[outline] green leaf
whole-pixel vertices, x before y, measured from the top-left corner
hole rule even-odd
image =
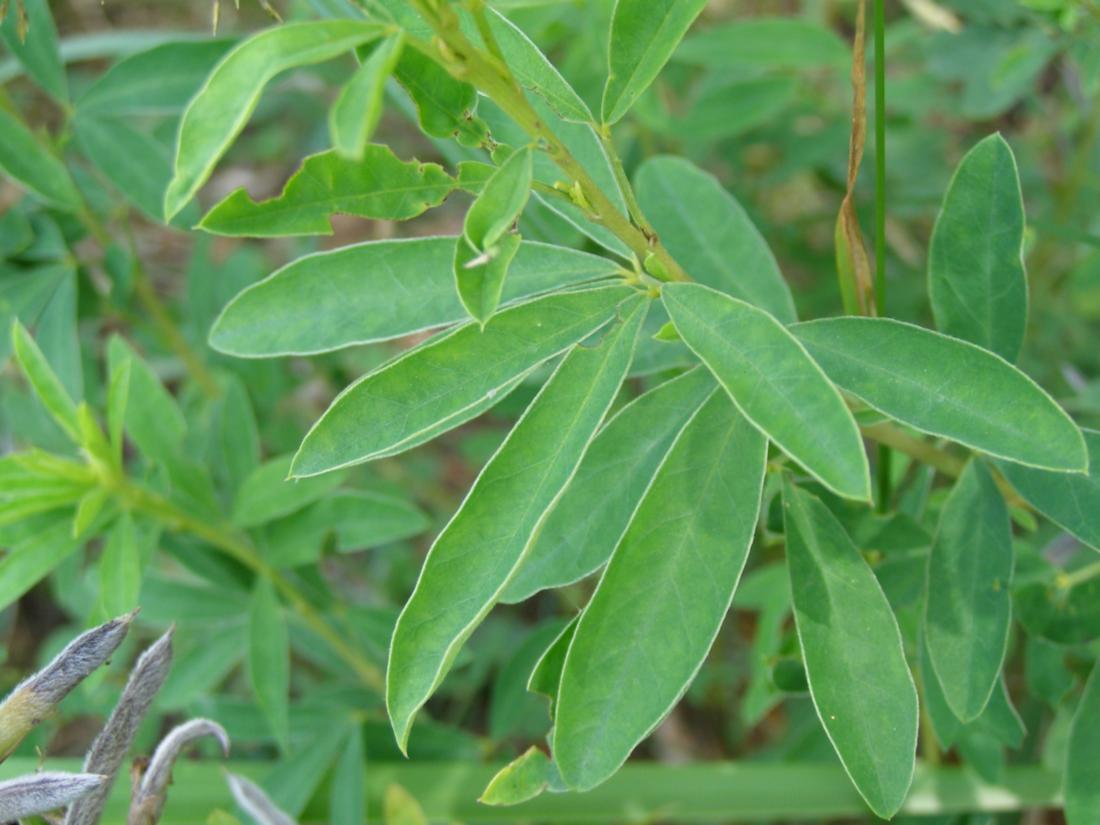
[[[527,36],[524,32],[496,9],[488,8],[487,15],[489,25],[507,65],[523,87],[538,95],[563,119],[576,122],[591,122],[593,117],[585,102],[569,84],[552,63]]]
[[[713,380],[705,369],[697,368],[642,395],[620,410],[599,432],[562,497],[547,518],[523,562],[502,596],[502,601],[511,603],[525,600],[541,589],[566,585],[587,576],[607,561],[678,434],[715,388]]]
[[[326,724],[319,725],[311,741],[302,747],[296,747],[292,753],[278,762],[273,770],[265,776],[263,784],[278,807],[295,817],[299,817],[313,797],[346,740],[345,729],[348,724],[338,717],[329,716]]]
[[[395,78],[408,93],[416,107],[421,128],[430,136],[441,138],[453,138],[463,145],[475,147],[481,145],[489,134],[485,125],[475,114],[478,102],[476,89],[471,85],[455,79],[436,61],[414,49],[405,49],[401,56],[394,73]]]
[[[62,104],[67,103],[68,97],[67,79],[59,48],[57,31],[50,10],[48,0],[22,0],[21,6],[26,12],[25,38],[20,31],[19,12],[8,13],[0,25],[0,35],[11,54],[20,62],[27,72],[53,99]]]
[[[467,312],[483,327],[499,306],[509,268],[521,244],[520,235],[513,233],[503,237],[488,251],[473,250],[465,237],[460,237],[456,243],[453,270],[458,294]]]
[[[549,647],[559,636],[567,622],[556,617],[537,624],[504,659],[492,683],[488,717],[488,734],[493,740],[500,741],[505,739],[532,736],[544,733],[548,719],[544,712],[545,706],[541,699],[528,690],[528,684],[533,671]]]
[[[1100,738],[1096,735],[1100,727],[1100,664],[1094,664],[1083,694],[1076,709],[1071,726],[1066,756],[1064,779],[1065,814],[1068,825],[1094,825],[1100,805]]]
[[[744,415],[796,461],[834,492],[849,498],[870,500],[869,468],[858,428],[839,393],[794,337],[771,315],[746,303],[703,286],[692,284],[666,284],[662,289],[662,300],[683,340],[708,367]]]
[[[82,208],[82,200],[64,164],[14,115],[0,106],[0,133],[5,137],[0,143],[0,170],[11,177],[19,184],[44,199],[52,205],[67,211],[76,212]]]
[[[197,39],[164,43],[123,58],[93,81],[80,96],[76,105],[78,117],[90,116],[105,117],[168,116],[180,113],[213,69],[235,42],[231,39]]]
[[[109,499],[109,494],[106,490],[99,488],[94,488],[83,495],[78,502],[72,525],[72,534],[74,538],[86,539],[91,537],[87,533],[103,510]]]
[[[187,423],[177,403],[148,364],[117,334],[108,343],[108,362],[113,371],[126,361],[130,362],[128,398],[125,410],[125,430],[141,452],[153,461],[168,462],[180,453],[187,430]]]
[[[244,127],[268,82],[283,71],[332,59],[379,36],[383,28],[373,23],[346,19],[288,23],[260,32],[234,47],[218,64],[185,110],[180,124],[173,176],[165,196],[164,215],[169,220],[188,203],[207,179],[218,161]]]
[[[789,573],[798,634],[815,709],[850,778],[876,815],[888,819],[898,811],[908,792],[914,770],[918,720],[917,694],[907,663],[897,622],[873,573],[841,525],[821,501],[786,482],[783,499]]]
[[[134,128],[125,119],[79,116],[73,121],[74,136],[81,151],[116,189],[148,217],[159,222],[162,218],[164,193],[171,175],[171,153],[167,146],[149,135]]]
[[[768,441],[737,411],[723,392],[715,391],[680,434],[633,517],[578,624],[565,659],[557,701],[552,752],[565,782],[577,791],[591,789],[611,776],[684,694],[704,660],[729,609],[757,524]]]
[[[413,717],[440,683],[466,639],[489,612],[523,558],[545,516],[571,478],[626,375],[648,301],[637,296],[622,306],[623,322],[611,329],[597,348],[577,347],[571,350],[479,476],[462,505],[431,548],[414,591],[398,619],[391,644],[387,681],[387,710],[400,748],[406,748]],[[479,335],[488,336],[495,320]]]
[[[638,98],[655,79],[690,26],[706,4],[706,0],[617,0],[612,17],[608,57],[608,77],[604,90],[602,104],[602,118],[605,124],[613,124],[622,118]]]
[[[329,113],[329,128],[334,150],[343,157],[356,160],[362,159],[368,142],[378,123],[382,112],[386,82],[396,67],[404,46],[404,36],[400,32],[383,40],[362,63],[350,80],[345,84]]]
[[[38,531],[31,537],[15,544],[0,561],[0,610],[7,608],[60,565],[81,546],[81,541],[73,538],[69,518],[63,518],[47,528]]]
[[[766,310],[783,323],[796,321],[793,298],[768,245],[740,204],[714,177],[683,158],[662,156],[647,160],[638,170],[636,181],[639,202],[659,233],[662,242],[695,280]]]
[[[547,648],[534,666],[527,684],[528,691],[544,696],[550,700],[550,716],[552,721],[556,713],[556,702],[566,656],[579,620],[579,613],[564,627],[555,639]]]
[[[1060,644],[1069,645],[1089,642],[1100,637],[1100,578],[1091,578],[1086,581],[1064,587],[1057,578],[1054,582],[1034,582],[1019,587],[1014,594],[1014,607],[1021,624],[1030,632],[1044,639]]]
[[[1013,566],[1011,527],[1007,508],[989,470],[977,459],[970,461],[944,505],[929,558],[926,611],[924,618],[925,638],[931,663],[953,714],[965,723],[977,718],[987,704],[997,682],[1006,652],[1011,618],[1010,588]]]
[[[552,769],[551,762],[544,752],[533,745],[526,752],[495,774],[485,789],[478,801],[483,804],[493,806],[503,806],[514,805],[534,798],[541,794],[548,786]]]
[[[14,321],[11,332],[13,353],[23,373],[46,410],[73,442],[79,444],[81,438],[76,405],[50,366],[38,345],[19,321]]]
[[[673,60],[693,65],[743,72],[747,69],[803,69],[820,67],[847,68],[851,60],[850,49],[831,28],[803,19],[757,17],[709,27],[685,39],[675,53]]]
[[[244,357],[315,354],[347,346],[377,342],[457,322],[467,317],[450,278],[444,276],[452,269],[456,238],[440,237],[371,242],[305,256],[276,271],[271,276],[241,292],[223,310],[211,330],[210,344],[223,353]],[[523,242],[513,260],[501,300],[507,302],[562,286],[609,277],[621,271],[615,262],[586,253],[533,242]]]
[[[928,270],[930,299],[937,328],[943,333],[972,342],[1013,362],[1020,353],[1026,331],[1028,310],[1028,288],[1022,255],[1025,223],[1024,208],[1015,157],[1000,133],[985,138],[966,154],[954,173],[933,231],[930,244]]]
[[[384,825],[429,825],[429,821],[421,807],[414,797],[403,787],[397,784],[391,784],[386,788],[383,800],[383,819]]]
[[[330,219],[337,214],[388,220],[408,220],[443,202],[454,188],[455,182],[438,164],[399,160],[388,146],[370,144],[365,149],[361,160],[347,160],[332,150],[307,157],[299,169],[289,180],[279,196],[257,202],[243,188],[237,189],[217,204],[204,216],[198,227],[214,234],[231,236],[268,237],[303,235],[332,235]]]
[[[288,477],[293,456],[288,454],[270,460],[256,468],[243,482],[234,499],[232,521],[235,526],[243,528],[254,527],[297,511],[324,497],[343,482],[344,474],[329,474],[324,477],[294,480]]]
[[[998,469],[1025,499],[1043,514],[1083,542],[1100,552],[1100,431],[1082,428],[1089,455],[1089,470],[1087,475],[1052,472],[1003,461],[997,463]]]
[[[137,606],[141,588],[142,566],[137,536],[132,517],[125,511],[112,527],[105,540],[99,564],[100,601],[106,614],[112,616],[128,613]]]
[[[609,322],[618,304],[633,293],[630,288],[618,286],[545,296],[498,313],[482,330],[476,323],[460,326],[402,355],[352,384],[337,398],[305,437],[292,465],[292,474],[299,476],[313,475],[404,451],[471,419],[496,403],[519,380],[541,362],[561,352]],[[368,429],[361,425],[366,419],[372,423]]]
[[[271,581],[265,577],[259,577],[253,593],[249,614],[249,677],[254,697],[274,737],[284,751],[288,747],[289,727],[288,697],[290,678],[290,665],[288,631],[285,617]]]
[[[466,214],[463,233],[465,238],[475,250],[484,251],[495,244],[516,223],[528,200],[532,183],[532,151],[530,146],[525,146],[512,153],[499,167],[483,186],[480,193]]]
[[[950,439],[990,455],[1045,469],[1080,472],[1086,470],[1088,461],[1083,435],[1070,418],[1036,383],[1003,359],[974,345],[899,321],[879,318],[834,318],[802,323],[790,328],[834,383],[881,412],[921,431]]]
[[[360,724],[356,723],[352,727],[345,749],[337,761],[331,785],[328,821],[333,825],[364,825],[367,821],[365,775],[366,769],[363,738]]]

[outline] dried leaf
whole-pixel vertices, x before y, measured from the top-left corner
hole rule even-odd
[[[132,672],[120,699],[102,731],[93,743],[85,759],[85,770],[114,778],[123,762],[139,727],[169,671],[172,655],[172,638],[174,627],[170,629],[142,654]],[[70,808],[63,825],[96,825],[108,796],[109,782],[80,800]]]
[[[28,775],[0,783],[0,822],[11,822],[68,806],[92,791],[106,787],[106,777],[99,775],[50,772]]]
[[[293,819],[276,805],[259,786],[244,777],[227,772],[226,776],[229,787],[234,799],[243,811],[258,825],[298,825]]]
[[[846,193],[838,216],[835,235],[837,266],[845,309],[848,314],[875,315],[874,285],[870,263],[863,240],[854,203],[854,193],[865,145],[867,120],[866,109],[866,78],[865,33],[866,0],[860,0],[857,13],[851,74],[853,93],[853,106]]]
[[[217,739],[225,756],[229,754],[230,740],[222,725],[207,719],[195,719],[176,727],[161,741],[139,780],[135,782],[134,794],[127,820],[128,825],[155,825],[161,817],[167,797],[167,789],[170,782],[173,766],[184,748],[197,739],[206,736],[212,736]]]
[[[107,622],[83,633],[71,642],[44,668],[18,685],[0,706],[0,761],[4,760],[27,734],[77,685],[110,657],[125,637],[135,613],[130,613]]]

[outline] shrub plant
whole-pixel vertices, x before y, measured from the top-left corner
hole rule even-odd
[[[1100,436],[1096,403],[1071,399],[1062,385],[1086,386],[1096,351],[1072,368],[1050,340],[1090,339],[1087,319],[1034,333],[1068,297],[1048,271],[1096,272],[1028,227],[1022,189],[1029,175],[1001,132],[973,135],[953,172],[933,166],[935,219],[915,278],[910,229],[887,222],[883,4],[876,4],[873,244],[863,239],[861,171],[868,120],[864,3],[843,12],[855,47],[808,19],[775,18],[699,24],[705,0],[622,0],[571,13],[606,33],[596,78],[550,17],[534,41],[506,12],[519,4],[440,0],[320,0],[247,37],[170,41],[135,51],[71,90],[46,0],[24,0],[3,25],[9,51],[58,111],[61,127],[47,136],[2,106],[0,167],[28,195],[4,215],[4,301],[19,378],[5,412],[19,448],[0,459],[0,604],[9,605],[48,575],[67,612],[101,620],[140,605],[150,627],[178,620],[191,660],[160,710],[198,710],[284,756],[262,789],[241,778],[232,785],[244,812],[265,822],[300,817],[331,767],[331,821],[364,821],[364,755],[387,752],[386,721],[402,754],[474,759],[487,745],[431,719],[467,719],[490,672],[497,672],[486,720],[490,739],[529,746],[486,784],[483,804],[510,805],[603,787],[685,698],[717,691],[747,729],[777,717],[838,762],[871,815],[997,808],[973,788],[1002,785],[1022,804],[1052,804],[1060,787],[1070,825],[1100,821],[1100,559]],[[811,142],[834,147],[831,207],[803,300],[747,210],[706,167],[749,131],[787,108],[792,164],[818,165]],[[988,121],[1019,102],[1049,60],[1078,72],[1078,94],[1094,97],[1100,76],[1080,53],[1088,4],[1003,2],[963,22],[950,8],[916,2],[918,20],[961,38],[1006,31],[1017,61],[964,75],[959,106]],[[262,153],[249,122],[267,119],[265,89],[288,75],[338,87],[320,107],[308,84],[295,106],[315,117],[314,151],[270,198],[226,185],[208,210],[195,204],[230,151],[247,165]],[[196,251],[181,305],[162,303],[140,243],[148,223],[194,228]],[[849,77],[837,131],[806,137],[791,75]],[[395,223],[447,213],[455,201],[468,204],[450,232],[308,246],[353,218]],[[756,615],[737,698],[721,667],[731,609]],[[299,254],[272,272],[243,245],[219,266],[212,238],[271,238]],[[405,114],[440,164],[412,158],[404,136],[383,141],[385,109]],[[454,497],[438,445],[459,445],[479,468]],[[519,603],[554,612],[516,645],[504,636]],[[1095,116],[1088,116],[1075,168],[1095,179]],[[432,526],[423,506],[442,518],[413,583],[411,541]],[[303,426],[317,390],[302,374],[347,384]],[[1052,234],[1077,218],[1077,192],[1061,189]],[[392,818],[423,815],[395,789],[386,799]],[[897,246],[903,283],[887,278],[887,243]],[[1006,765],[1006,748],[1033,763],[1043,742],[1043,769]],[[777,766],[770,777],[797,798],[797,780]],[[509,426],[497,435],[469,423],[487,415]],[[798,229],[778,232],[803,262]],[[686,110],[661,96],[691,90]],[[909,174],[903,185],[927,193],[927,182]],[[835,813],[794,806],[785,816]],[[110,332],[128,326],[138,345]]]

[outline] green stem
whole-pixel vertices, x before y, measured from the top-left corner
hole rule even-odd
[[[181,509],[165,498],[134,483],[127,478],[116,479],[115,489],[117,493],[130,507],[159,521],[171,529],[186,532],[200,538],[259,575],[268,578],[282,595],[292,610],[347,663],[366,686],[379,691],[384,690],[384,676],[378,667],[366,659],[331,626],[322,614],[302,595],[291,581],[264,560],[246,538],[230,528],[195,517]]]
[[[1059,588],[1067,590],[1096,578],[1100,576],[1100,562],[1093,562],[1071,573],[1060,575],[1057,580],[1057,584]]]
[[[589,205],[592,218],[622,240],[639,260],[644,262],[651,254],[659,264],[651,274],[664,280],[687,281],[692,280],[679,264],[655,237],[649,237],[613,204],[583,166],[529,103],[523,91],[508,69],[490,55],[483,54],[463,35],[455,12],[446,5],[436,6],[427,0],[411,0],[412,4],[427,20],[445,47],[445,54],[437,50],[433,56],[456,78],[472,84],[489,97],[523,129],[529,137],[541,143],[545,151],[571,181],[576,182]],[[423,51],[431,48],[410,38],[409,43]]]
[[[140,261],[134,256],[133,275],[134,288],[139,300],[148,313],[151,321],[165,344],[174,351],[191,377],[207,398],[216,398],[220,393],[220,388],[215,378],[187,341],[156,293]]]
[[[604,124],[596,128],[605,153],[609,160],[616,180],[622,193],[630,216],[637,225],[648,238],[653,239],[657,238],[657,233],[644,214],[638,201],[619,154],[614,144],[609,125]]]

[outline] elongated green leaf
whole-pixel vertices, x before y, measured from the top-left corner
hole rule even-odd
[[[597,348],[575,347],[567,356],[479,476],[456,514],[432,546],[414,591],[398,620],[391,643],[387,682],[387,710],[400,748],[406,748],[413,717],[439,684],[461,646],[493,606],[528,549],[534,534],[574,473],[626,374],[648,301],[637,296],[622,306],[623,321],[611,330]],[[486,336],[495,322],[486,327]]]
[[[488,9],[489,25],[506,63],[522,86],[540,96],[563,119],[578,122],[589,122],[593,120],[592,114],[583,100],[527,35],[506,17],[495,9]]]
[[[101,75],[77,99],[77,117],[160,116],[180,113],[215,66],[235,43],[232,39],[199,39],[163,43],[122,59]]]
[[[313,475],[408,449],[477,415],[501,397],[502,392],[541,362],[561,352],[609,322],[618,304],[633,292],[628,287],[609,287],[548,296],[525,303],[498,314],[482,329],[475,323],[464,325],[409,352],[355,382],[342,393],[308,433],[295,458],[291,473],[298,476]]]
[[[747,418],[801,465],[839,495],[857,499],[870,499],[869,470],[859,431],[840,394],[802,347],[773,316],[748,304],[708,288],[693,284],[668,284],[662,288],[662,300],[683,340],[705,363]]]
[[[288,454],[268,461],[254,470],[244,481],[237,493],[233,508],[233,523],[239,527],[253,527],[300,510],[327,495],[345,479],[342,474],[330,474],[322,478],[294,480],[288,479],[292,456]]]
[[[557,696],[566,656],[580,617],[579,613],[565,626],[539,659],[532,670],[527,686],[528,691],[544,696],[550,700],[549,710],[551,719],[555,717]]]
[[[155,461],[168,462],[180,452],[187,429],[187,423],[173,396],[167,390],[151,367],[119,336],[113,336],[108,344],[108,361],[113,371],[126,361],[130,362],[128,387],[124,421],[125,430],[141,452]]]
[[[329,113],[329,128],[333,145],[338,154],[344,157],[357,160],[362,158],[368,142],[376,127],[381,115],[384,98],[385,83],[395,68],[403,49],[404,37],[400,32],[389,37],[377,46],[345,85]]]
[[[330,795],[330,809],[329,822],[333,825],[364,825],[367,821],[365,775],[366,770],[362,732],[360,724],[354,724],[344,750],[337,762],[333,777]]]
[[[9,52],[16,57],[32,78],[55,100],[63,104],[68,101],[68,85],[59,48],[57,31],[50,10],[48,0],[22,0],[21,8],[26,12],[26,31],[20,32],[19,14],[13,10],[0,22],[0,34]]]
[[[1094,825],[1100,806],[1100,738],[1096,735],[1100,727],[1100,666],[1095,663],[1073,717],[1067,750],[1064,779],[1065,813],[1068,825]]]
[[[124,513],[114,524],[105,541],[99,564],[100,584],[100,600],[106,615],[123,615],[137,607],[141,586],[142,567],[137,535],[132,518],[129,513]]]
[[[500,770],[489,783],[479,799],[482,804],[494,806],[504,806],[517,804],[535,798],[547,788],[552,767],[549,759],[544,752],[537,747],[533,746],[523,754]]]
[[[44,147],[31,131],[16,117],[7,110],[0,107],[0,133],[4,136],[0,143],[0,171],[8,175],[21,185],[55,206],[68,211],[78,211],[81,207],[81,198],[64,164]]]
[[[675,53],[674,60],[694,65],[725,69],[796,69],[820,67],[847,68],[851,60],[849,47],[833,30],[817,23],[793,18],[761,18],[739,20],[710,27],[685,39]]]
[[[931,238],[928,269],[931,304],[938,329],[948,335],[968,340],[1011,361],[1017,360],[1027,328],[1028,290],[1022,255],[1025,216],[1019,179],[1013,151],[999,133],[980,141],[962,160],[949,186]]]
[[[47,361],[38,345],[23,326],[16,320],[11,329],[13,353],[20,367],[41,403],[47,411],[75,443],[80,443],[81,439],[76,405]]]
[[[201,220],[200,229],[219,235],[257,237],[332,234],[330,219],[338,213],[366,218],[404,220],[414,217],[441,203],[454,188],[454,181],[438,164],[399,160],[389,147],[371,143],[365,149],[361,160],[347,160],[332,150],[307,157],[277,197],[257,202],[243,188],[237,189],[213,207]]]
[[[188,203],[207,179],[218,161],[242,129],[253,111],[266,84],[278,74],[289,69],[329,60],[379,36],[383,28],[373,23],[345,19],[315,21],[286,24],[260,32],[232,49],[218,64],[186,109],[180,124],[173,176],[165,196],[164,213],[169,220]]]
[[[81,546],[81,542],[73,538],[69,518],[62,518],[57,522],[38,532],[30,538],[15,544],[0,561],[0,609],[5,609],[50,573]]]
[[[532,149],[528,146],[517,150],[505,160],[483,186],[479,195],[467,212],[464,225],[464,237],[476,250],[483,251],[495,244],[516,221],[528,201],[532,180]]]
[[[147,216],[155,220],[161,220],[164,194],[171,174],[171,154],[169,148],[156,139],[134,128],[125,119],[82,116],[74,120],[74,135],[80,149],[112,185]]]
[[[617,0],[612,19],[608,58],[609,73],[602,100],[602,118],[605,124],[612,124],[620,120],[657,76],[683,36],[706,4],[706,0]]]
[[[290,671],[288,632],[284,614],[270,580],[263,576],[258,581],[252,597],[249,618],[249,678],[256,701],[278,743],[285,751],[289,735],[288,699]]]
[[[456,238],[443,237],[372,242],[302,257],[240,293],[221,312],[210,335],[211,345],[224,353],[244,357],[266,357],[296,354],[313,354],[352,345],[377,342],[460,321],[467,316],[450,277]],[[507,302],[557,287],[610,277],[621,270],[613,261],[577,251],[533,242],[523,242],[513,260],[501,299]]]
[[[662,461],[682,428],[714,389],[714,381],[704,369],[697,368],[642,395],[618,412],[598,434],[566,491],[547,518],[521,566],[503,594],[502,602],[519,602],[545,588],[561,586],[579,580],[604,564],[612,553]]]
[[[513,153],[484,184],[478,196],[466,214],[462,239],[457,243],[453,270],[459,297],[470,315],[483,325],[498,307],[509,265],[519,246],[519,237],[504,235],[518,219],[529,199],[532,181],[532,150],[528,145]]]
[[[499,306],[509,268],[521,244],[521,238],[516,232],[503,236],[488,252],[475,251],[463,236],[456,243],[453,270],[459,297],[470,316],[484,325]]]
[[[480,146],[488,134],[485,124],[474,114],[478,104],[475,87],[454,78],[436,61],[414,49],[405,49],[402,54],[393,75],[409,94],[416,107],[421,128],[430,136],[442,138],[454,138],[465,146]]]
[[[972,344],[892,319],[835,318],[797,324],[790,329],[834,382],[884,414],[930,434],[942,436],[997,457],[1047,469],[1079,472],[1087,469],[1087,454],[1082,434],[1066,413],[1031,379],[999,357]]]
[[[874,813],[888,819],[902,806],[914,772],[918,717],[917,693],[903,652],[902,639],[895,617],[874,575],[838,521],[818,499],[786,483],[783,500],[788,562],[797,628],[813,702],[824,727],[849,776]]]
[[[793,298],[768,245],[742,207],[714,177],[682,158],[663,156],[647,160],[638,171],[636,181],[639,202],[659,233],[662,242],[695,280],[766,310],[783,323],[796,321]]]
[[[1021,586],[1014,594],[1014,607],[1021,624],[1030,632],[1042,638],[1059,644],[1070,645],[1088,642],[1100,637],[1100,578],[1091,578],[1083,582],[1064,586],[1057,580],[1050,582],[1034,582]]]
[[[580,618],[565,660],[557,702],[553,740],[553,755],[565,782],[573,788],[586,791],[610,777],[683,695],[703,662],[728,611],[755,532],[765,466],[767,440],[736,410],[726,395],[716,390],[678,437],[615,551],[596,591]]]
[[[1087,475],[1052,472],[1003,461],[997,463],[999,470],[1024,498],[1046,516],[1083,542],[1100,552],[1100,431],[1082,429],[1089,455],[1089,469]]]
[[[1011,617],[1010,586],[1013,568],[1011,529],[1007,507],[988,469],[979,460],[971,460],[943,507],[928,563],[928,591],[924,621],[925,639],[931,662],[953,714],[965,723],[977,718],[991,698],[1005,656]]]

